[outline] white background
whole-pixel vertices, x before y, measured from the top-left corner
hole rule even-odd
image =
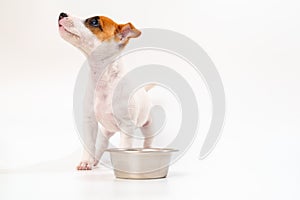
[[[158,0],[146,1],[129,0],[125,1],[61,1],[55,0],[44,1],[30,0],[26,1],[2,0],[0,4],[0,45],[0,92],[0,168],[4,169],[0,175],[0,199],[18,199],[22,197],[33,199],[58,198],[89,199],[181,199],[186,198],[197,199],[300,199],[300,137],[299,118],[300,109],[299,80],[300,26],[300,4],[295,0],[223,0],[201,1]],[[197,160],[203,136],[198,137],[192,147],[183,158],[171,167],[169,179],[152,181],[123,181],[114,179],[111,170],[102,167],[94,172],[78,173],[73,169],[80,156],[78,150],[80,144],[74,128],[72,112],[72,92],[77,73],[85,58],[80,52],[59,37],[57,29],[57,18],[61,11],[84,17],[99,15],[108,16],[121,23],[130,21],[137,27],[143,28],[150,27],[170,29],[184,34],[202,46],[215,63],[224,83],[227,100],[226,122],[222,137],[213,153],[203,161]],[[19,168],[14,172],[10,170],[14,168]]]

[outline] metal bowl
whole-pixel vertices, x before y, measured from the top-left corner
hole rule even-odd
[[[178,151],[178,150],[166,148],[130,148],[126,149],[118,148],[111,149],[106,149],[110,154],[111,160],[116,178],[131,179],[150,179],[165,178],[167,175],[172,153]]]

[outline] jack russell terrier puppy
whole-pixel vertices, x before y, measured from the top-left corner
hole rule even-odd
[[[107,17],[103,16],[97,16],[82,20],[65,13],[60,13],[58,23],[60,36],[65,40],[82,51],[87,58],[90,67],[90,71],[84,100],[83,139],[85,147],[83,152],[81,161],[77,167],[78,170],[90,170],[97,165],[103,153],[108,146],[108,140],[115,132],[120,132],[121,136],[120,146],[123,148],[130,148],[132,144],[132,133],[125,132],[119,125],[115,119],[112,107],[112,101],[114,89],[116,89],[117,84],[125,74],[126,69],[119,60],[115,61],[131,38],[138,38],[142,33],[130,23],[124,24],[118,24]],[[126,112],[129,112],[131,121],[136,127],[140,128],[144,136],[144,148],[150,147],[153,139],[151,123],[150,112],[152,106],[151,101],[147,93],[154,85],[150,84],[136,91],[131,97],[127,104]],[[100,131],[98,135],[98,127]]]

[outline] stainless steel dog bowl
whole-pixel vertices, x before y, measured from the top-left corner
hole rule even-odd
[[[150,179],[165,178],[167,175],[172,153],[178,151],[174,149],[162,148],[131,148],[127,149],[117,148],[112,149],[107,149],[106,151],[110,152],[111,161],[114,169],[114,173],[117,178],[130,179]]]

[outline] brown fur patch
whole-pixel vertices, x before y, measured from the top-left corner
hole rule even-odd
[[[115,37],[116,31],[118,28],[118,24],[116,23],[112,20],[104,16],[98,16],[100,17],[95,17],[89,18],[85,21],[85,26],[92,31],[93,35],[94,33],[98,39],[102,41],[108,40],[114,37]],[[95,18],[98,20],[99,26],[100,27],[95,27],[90,24],[91,20],[93,19]]]
[[[135,31],[135,33],[137,33],[135,37],[137,37],[140,35],[140,31],[135,28],[131,23],[123,24],[118,24],[109,18],[104,16],[97,16],[86,19],[84,23],[87,28],[91,30],[92,33],[96,35],[96,36],[100,41],[104,41],[108,40],[113,39],[118,42],[121,40],[122,32],[122,30],[126,27],[130,27],[130,29]],[[91,25],[91,21],[96,19],[98,22],[99,26],[95,26]],[[128,39],[123,42],[124,47],[128,42],[129,37]]]

